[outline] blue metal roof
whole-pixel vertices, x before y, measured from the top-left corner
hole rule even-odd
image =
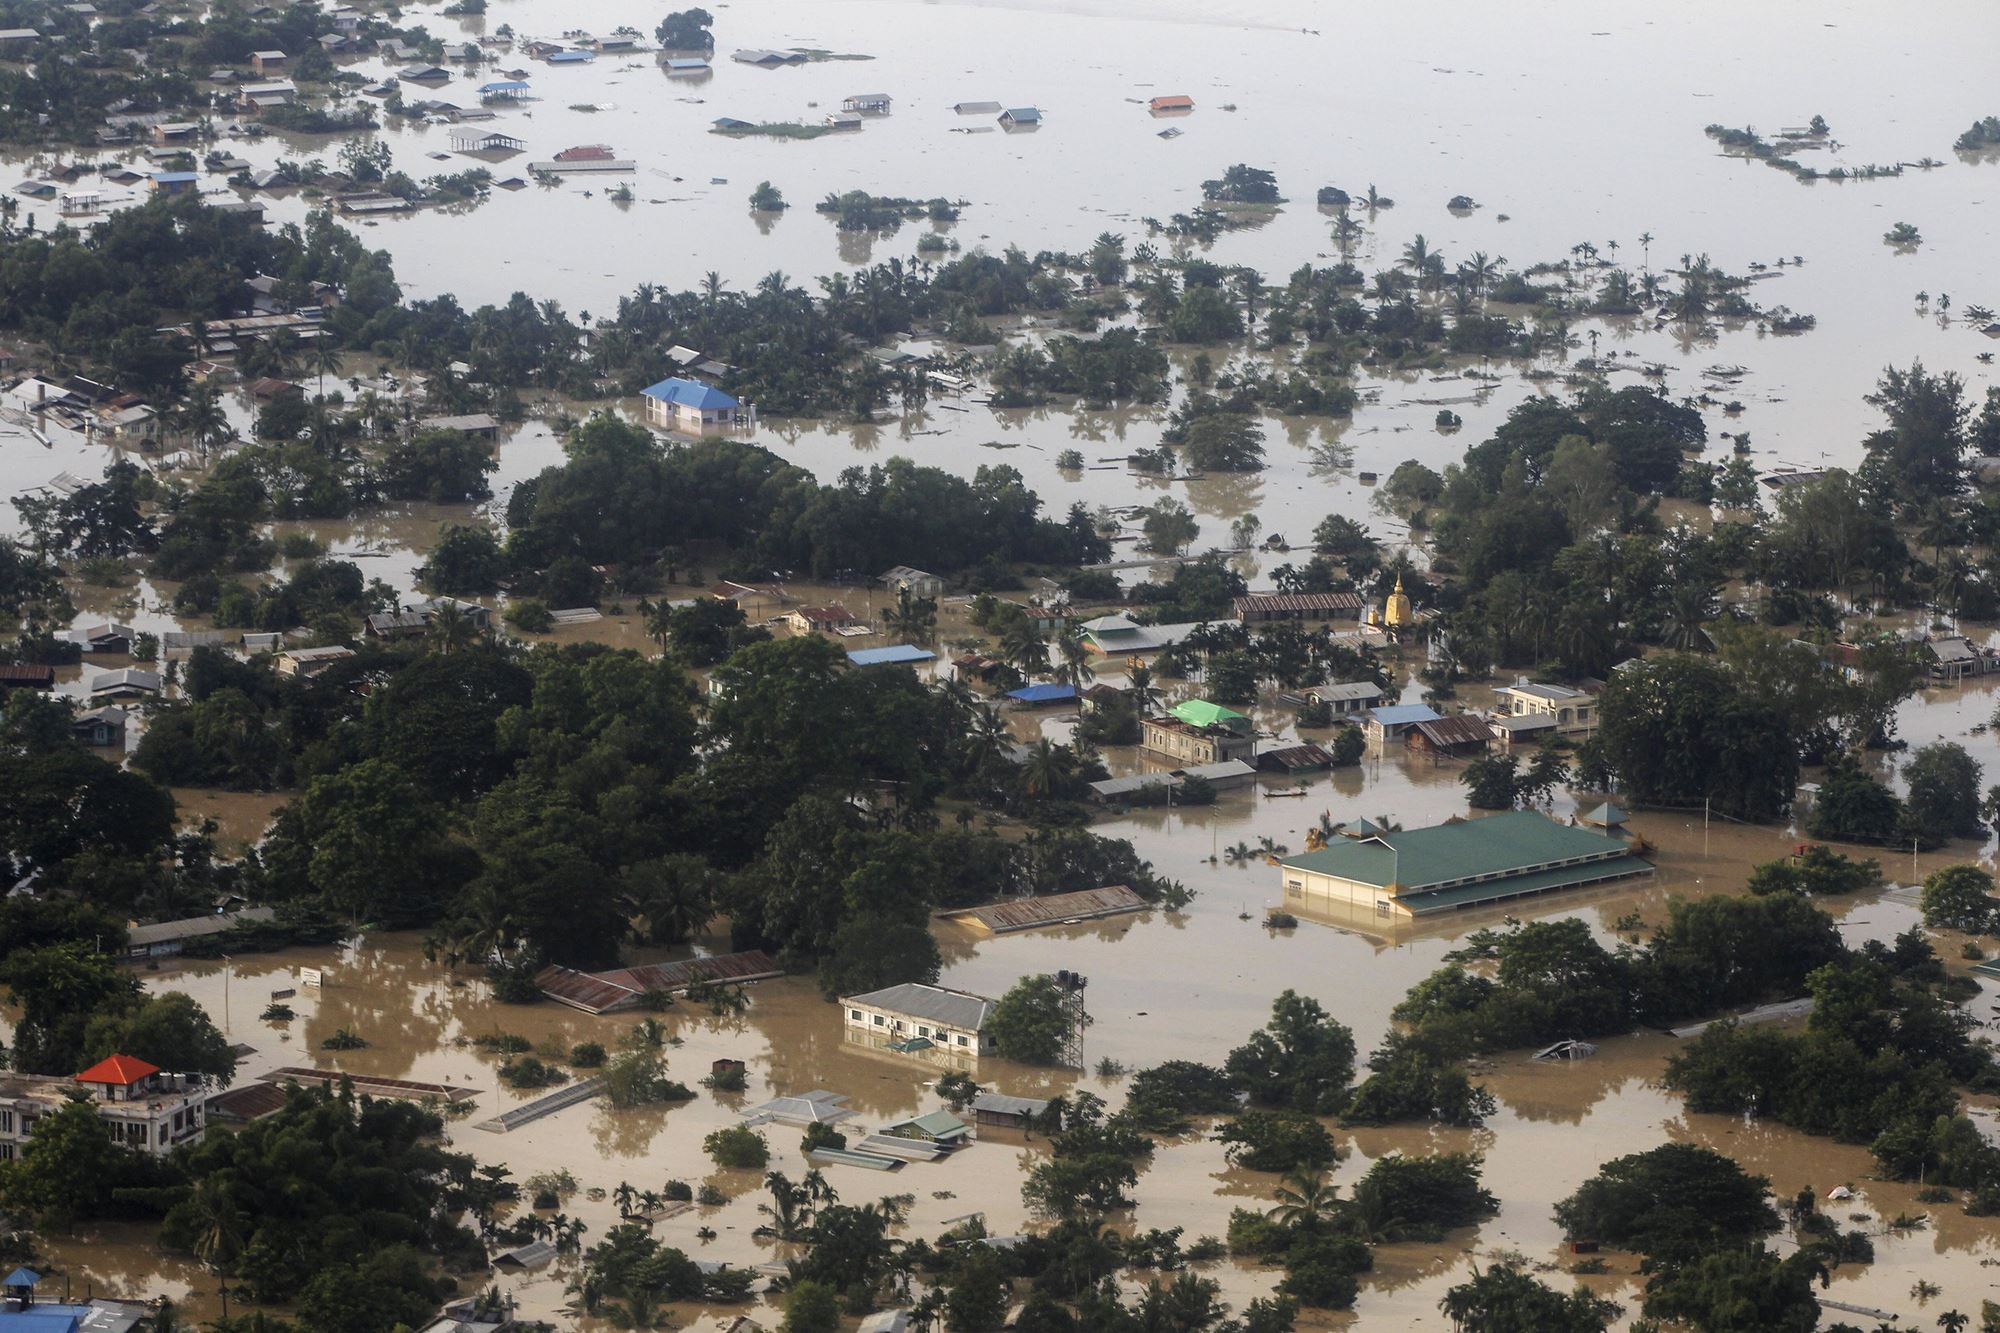
[[[170,183],[192,183],[198,179],[197,173],[191,172],[169,172],[167,173],[155,173],[152,178],[155,182]]]
[[[503,80],[486,83],[477,90],[483,94],[504,91],[515,91],[527,89],[530,85],[526,82],[518,80]]]
[[[1381,706],[1370,711],[1370,717],[1387,726],[1412,725],[1416,723],[1439,720],[1440,715],[1428,705],[1420,704]]]
[[[586,63],[594,60],[594,53],[580,50],[570,50],[553,53],[547,57],[547,63]]]
[[[91,1312],[85,1307],[30,1306],[26,1311],[0,1311],[0,1331],[7,1333],[75,1333],[83,1317]]]
[[[31,1269],[24,1266],[16,1269],[3,1280],[0,1285],[8,1287],[34,1286],[42,1280],[42,1275]]]
[[[856,666],[866,666],[901,663],[914,663],[932,660],[935,656],[934,652],[906,644],[850,651],[847,655],[850,663]]]
[[[1029,686],[1008,692],[1008,698],[1027,703],[1049,703],[1073,700],[1079,696],[1075,687],[1066,684],[1044,683]]]
[[[643,390],[643,396],[699,410],[726,410],[738,407],[738,400],[723,391],[697,381],[676,377],[664,380]]]

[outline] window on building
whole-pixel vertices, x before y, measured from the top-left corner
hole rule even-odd
[[[967,1036],[960,1035],[956,1037],[957,1045],[963,1047],[969,1044]]]
[[[885,1019],[883,1015],[878,1014],[873,1016],[873,1021],[874,1025],[881,1026],[885,1025]]]
[[[13,1160],[15,1156],[15,1146],[11,1143],[0,1143],[0,1161],[6,1161]]]
[[[857,1009],[850,1009],[849,1013],[852,1020],[860,1020],[863,1016],[862,1012]]]
[[[1381,917],[1388,917],[1392,915],[1392,908],[1389,902],[1384,899],[1376,899],[1376,914]]]
[[[917,1025],[917,1034],[921,1037],[927,1038],[931,1036],[931,1030],[925,1025]]]

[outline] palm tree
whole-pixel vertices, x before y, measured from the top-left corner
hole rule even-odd
[[[1715,589],[1705,581],[1697,580],[1677,585],[1668,604],[1665,645],[1686,652],[1699,652],[1708,646],[1708,636],[1701,628],[1715,618]]]
[[[1142,717],[1147,716],[1159,700],[1160,692],[1153,684],[1152,670],[1142,663],[1135,663],[1128,672],[1129,694],[1136,713]]]
[[[335,340],[323,334],[314,340],[307,351],[308,361],[317,374],[317,394],[324,398],[324,381],[329,370],[337,375],[340,365],[341,350]]]
[[[1055,645],[1062,659],[1055,669],[1055,678],[1061,683],[1067,684],[1079,692],[1095,678],[1095,673],[1089,662],[1080,626],[1072,619],[1064,618],[1057,632]]]
[[[1961,1333],[1970,1323],[1970,1317],[1954,1309],[1940,1314],[1936,1321],[1938,1327],[1948,1333]]]
[[[1031,620],[1024,618],[1011,624],[1001,637],[999,647],[1003,657],[1027,676],[1033,677],[1046,671],[1049,664],[1048,649],[1039,631]]]
[[[196,1258],[218,1276],[225,1314],[227,1309],[228,1290],[224,1279],[242,1250],[245,1222],[224,1181],[217,1176],[207,1176],[197,1184],[187,1200],[192,1216],[194,1235],[193,1250]]]
[[[1024,788],[1030,796],[1047,798],[1062,788],[1070,771],[1069,754],[1044,737],[1032,747],[1024,762],[1021,773]]]
[[[432,650],[445,656],[470,646],[477,639],[478,629],[471,619],[454,604],[447,602],[432,613],[426,636],[427,645]]]
[[[1420,277],[1429,269],[1434,256],[1424,235],[1419,233],[1403,249],[1401,262],[1402,266],[1407,268],[1416,276]]]
[[[928,642],[936,633],[937,607],[935,599],[914,597],[909,587],[905,585],[899,589],[897,600],[884,611],[884,624],[890,634],[914,643]]]
[[[782,1241],[793,1241],[800,1237],[809,1223],[811,1209],[807,1190],[802,1186],[793,1184],[783,1173],[774,1171],[767,1174],[766,1183],[771,1195],[771,1203],[757,1205],[757,1211],[771,1219],[770,1225],[757,1229]]]
[[[1266,1214],[1271,1220],[1287,1226],[1311,1229],[1333,1216],[1339,1210],[1338,1189],[1324,1172],[1311,1173],[1296,1171],[1286,1175],[1273,1194],[1276,1205]]]

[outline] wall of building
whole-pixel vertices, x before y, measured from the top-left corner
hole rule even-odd
[[[1288,907],[1301,906],[1307,909],[1373,912],[1378,917],[1389,918],[1408,915],[1383,888],[1375,885],[1313,873],[1284,866],[1281,870],[1284,902]]]

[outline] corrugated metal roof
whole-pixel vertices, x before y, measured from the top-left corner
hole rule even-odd
[[[1428,705],[1419,704],[1381,706],[1371,710],[1368,717],[1385,726],[1405,726],[1438,719],[1440,715]]]
[[[145,946],[221,934],[242,925],[255,924],[271,920],[275,915],[275,910],[269,907],[249,907],[233,913],[223,913],[130,927],[127,933],[127,942],[130,947]]]
[[[850,663],[858,667],[887,664],[911,664],[933,660],[937,656],[934,652],[911,645],[895,645],[891,646],[851,651],[847,655]]]
[[[1474,744],[1484,745],[1494,739],[1490,725],[1483,716],[1467,713],[1460,713],[1417,724],[1415,730],[1437,747],[1446,748]]]
[[[1361,596],[1352,592],[1329,592],[1300,594],[1260,593],[1243,594],[1235,598],[1235,607],[1239,614],[1284,612],[1288,613],[1335,612],[1358,612],[1362,604]]]
[[[1051,1104],[1048,1100],[1019,1097],[993,1092],[983,1092],[976,1095],[970,1104],[972,1111],[1032,1117],[1043,1115]]]
[[[723,410],[735,408],[739,401],[721,390],[696,381],[675,377],[658,382],[642,391],[644,396],[698,410]]]
[[[918,983],[904,983],[868,993],[842,997],[841,1004],[874,1009],[976,1032],[982,1028],[994,1004],[989,997]]]
[[[1554,868],[1552,863],[1631,856],[1626,843],[1593,831],[1556,824],[1536,811],[1515,811],[1481,818],[1374,836],[1284,858],[1284,867],[1377,886],[1402,885],[1402,898],[1483,875],[1497,877],[1469,887],[1499,898],[1510,893],[1504,881]]]
[[[1147,910],[1150,905],[1127,885],[1115,885],[1093,889],[1013,899],[945,914],[970,920],[997,934],[1007,933],[1077,920],[1097,918]]]
[[[1170,711],[1175,717],[1190,725],[1199,727],[1226,726],[1235,722],[1248,722],[1247,715],[1205,699],[1194,699],[1175,704]]]

